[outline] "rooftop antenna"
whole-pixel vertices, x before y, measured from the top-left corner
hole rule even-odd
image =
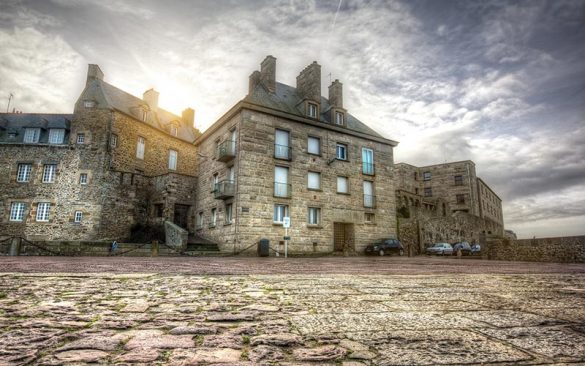
[[[6,112],[7,114],[9,111],[9,109],[11,101],[14,96],[13,93],[10,93],[7,107]]]
[[[332,75],[330,72],[328,75],[330,79],[330,84],[332,81]]]

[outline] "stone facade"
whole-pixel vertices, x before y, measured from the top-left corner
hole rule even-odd
[[[482,250],[485,250],[489,259],[498,260],[526,261],[549,262],[574,263],[585,263],[585,236],[576,236],[572,237],[566,237],[544,238],[515,240],[505,239],[489,240],[486,245]]]

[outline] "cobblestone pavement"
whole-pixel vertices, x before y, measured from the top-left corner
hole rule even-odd
[[[582,265],[545,265],[517,263],[516,273],[508,262],[454,261],[459,270],[435,274],[437,266],[446,269],[452,260],[431,258],[401,259],[334,258],[287,260],[287,271],[292,271],[295,262],[298,270],[293,274],[266,271],[267,262],[273,267],[282,262],[230,258],[226,264],[238,267],[237,274],[204,274],[174,273],[167,267],[174,263],[181,269],[189,266],[183,259],[163,261],[165,265],[155,265],[144,259],[93,259],[98,267],[90,266],[87,270],[132,263],[129,268],[117,268],[116,273],[86,273],[77,266],[67,267],[63,258],[0,258],[0,365],[164,364],[173,365],[221,364],[228,365],[336,365],[535,364],[585,363],[585,278]],[[199,268],[212,268],[214,263],[221,265],[221,258],[195,260]],[[385,273],[381,267],[401,267],[401,275]],[[146,268],[159,268],[152,273],[137,273],[141,262]],[[364,273],[343,268],[353,263]],[[28,273],[37,267],[45,264],[44,272]],[[319,274],[314,267],[327,264]],[[205,269],[202,273],[224,273]],[[476,267],[485,267],[482,274]]]

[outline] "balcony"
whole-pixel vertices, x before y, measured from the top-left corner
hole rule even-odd
[[[291,147],[287,145],[283,145],[275,144],[274,147],[274,158],[279,159],[287,160],[291,160],[292,156],[292,149]]]
[[[281,183],[275,182],[274,185],[274,197],[286,198],[290,198],[291,196],[292,187],[291,184],[285,183]]]
[[[362,162],[362,173],[365,175],[371,175],[371,176],[375,175],[375,166],[373,165],[375,164]]]
[[[364,194],[364,207],[369,208],[375,208],[376,206],[376,196]]]
[[[229,180],[225,180],[215,184],[214,189],[214,198],[217,199],[226,199],[231,198],[234,196],[235,192],[235,185],[234,181]]]
[[[227,162],[235,158],[236,150],[236,145],[235,141],[231,140],[226,140],[218,145],[217,152],[217,160],[223,162]]]

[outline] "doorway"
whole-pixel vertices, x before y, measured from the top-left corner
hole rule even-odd
[[[355,251],[355,245],[354,224],[342,223],[334,223],[334,251],[339,252],[343,252],[348,250]]]
[[[190,207],[189,205],[175,204],[174,211],[174,218],[173,222],[177,225],[185,229],[187,229],[188,225],[188,218]]]

